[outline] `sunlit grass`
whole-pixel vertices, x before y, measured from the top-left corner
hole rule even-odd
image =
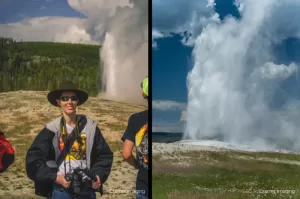
[[[208,199],[212,198],[221,199],[256,198],[300,198],[300,186],[298,182],[300,177],[300,166],[287,162],[290,160],[300,160],[300,156],[293,154],[265,153],[229,152],[214,152],[194,151],[166,156],[158,155],[154,155],[153,162],[153,197],[158,199],[167,198],[201,198]],[[283,162],[272,162],[271,158],[275,161],[281,160]],[[189,162],[184,164],[177,163]]]

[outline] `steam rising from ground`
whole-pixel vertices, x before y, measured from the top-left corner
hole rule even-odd
[[[114,1],[94,0],[85,1],[83,0],[68,0],[70,6],[88,16],[85,26],[86,31],[90,34],[93,40],[103,42],[100,52],[102,71],[101,71],[103,80],[102,80],[104,95],[106,98],[129,101],[141,104],[146,104],[146,102],[141,95],[142,91],[140,86],[144,77],[148,75],[148,0],[118,0]]]
[[[275,64],[276,57],[272,54],[273,44],[278,44],[288,37],[298,37],[300,32],[300,26],[298,22],[300,7],[300,1],[292,0],[239,0],[242,6],[238,8],[242,17],[238,20],[230,17],[221,22],[216,20],[208,24],[197,38],[193,52],[194,58],[194,67],[188,76],[189,100],[187,110],[187,125],[185,133],[185,138],[197,139],[214,138],[235,144],[249,145],[256,148],[282,148],[300,151],[300,105],[299,100],[290,99],[279,109],[274,109],[270,105],[276,92],[278,92],[279,83],[289,78],[297,72],[297,63],[291,63],[287,65]],[[282,95],[287,94],[282,90]]]
[[[103,46],[100,55],[103,62],[103,79],[105,94],[106,97],[114,99],[130,101],[141,104],[146,104],[146,100],[143,99],[141,95],[142,91],[140,86],[144,77],[148,75],[148,0],[138,0],[133,1],[134,5],[133,7],[124,7],[116,10],[116,14],[110,19]]]

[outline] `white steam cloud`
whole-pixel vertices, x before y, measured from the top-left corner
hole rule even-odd
[[[69,6],[83,14],[87,16],[87,19],[84,24],[84,27],[88,33],[92,36],[93,40],[100,41],[98,42],[103,43],[108,24],[109,24],[109,18],[115,15],[117,7],[122,7],[131,5],[130,4],[130,0],[115,0],[111,1],[99,0],[68,0],[68,2]]]
[[[103,80],[105,95],[108,98],[118,100],[124,100],[146,105],[147,101],[143,99],[141,95],[142,91],[140,86],[144,77],[148,75],[148,0],[119,0],[115,1],[93,0],[88,1],[84,0],[68,0],[70,6],[85,14],[88,18],[85,24],[86,31],[89,32],[93,40],[102,41],[104,40],[100,53],[103,69]]]
[[[288,65],[276,64],[272,49],[274,44],[279,44],[288,37],[299,37],[300,26],[298,22],[300,7],[300,1],[292,0],[240,0],[235,3],[240,4],[239,8],[241,19],[230,17],[223,21],[212,20],[197,37],[193,53],[194,57],[194,66],[188,77],[188,87],[189,91],[187,111],[187,124],[185,132],[185,138],[197,139],[212,138],[218,138],[234,144],[243,144],[262,149],[282,148],[300,151],[300,137],[299,133],[300,125],[300,101],[289,99],[281,109],[270,108],[270,104],[279,87],[279,83],[297,73],[298,64],[292,63]],[[282,95],[287,94],[283,90]]]
[[[0,24],[0,36],[7,37],[11,37],[18,41],[22,40],[25,41],[41,41],[64,42],[74,43],[95,44],[99,44],[99,42],[93,40],[90,34],[85,30],[84,26],[86,19],[75,18],[67,17],[39,17],[37,18],[31,18],[25,19],[21,22],[5,24]]]
[[[114,16],[110,19],[102,50],[101,51],[101,57],[103,61],[103,68],[105,96],[112,99],[129,101],[146,105],[147,101],[142,96],[141,82],[148,73],[148,0],[133,0],[133,7],[127,7],[119,8]]]

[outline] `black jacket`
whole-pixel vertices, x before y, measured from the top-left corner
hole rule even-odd
[[[27,175],[30,179],[34,181],[35,187],[35,194],[41,196],[45,197],[49,197],[52,193],[53,183],[55,182],[56,178],[57,169],[52,169],[46,165],[46,161],[51,160],[55,160],[55,152],[53,144],[53,139],[56,134],[45,127],[36,137],[33,142],[28,151],[26,157],[26,169]],[[97,175],[100,177],[101,185],[99,191],[102,196],[103,192],[103,185],[106,181],[110,173],[112,165],[113,159],[113,153],[102,135],[100,130],[97,125],[96,129],[93,146],[91,153],[91,167],[90,171],[93,175]]]

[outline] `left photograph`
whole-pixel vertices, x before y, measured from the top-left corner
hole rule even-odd
[[[16,1],[5,0],[0,2],[0,174],[0,198],[30,198],[67,199],[76,198],[80,199],[113,198],[148,198],[148,159],[148,99],[149,95],[148,86],[148,0],[133,1],[127,0],[114,0],[107,2],[103,0],[70,0],[66,1],[54,0],[41,1],[35,0]]]

